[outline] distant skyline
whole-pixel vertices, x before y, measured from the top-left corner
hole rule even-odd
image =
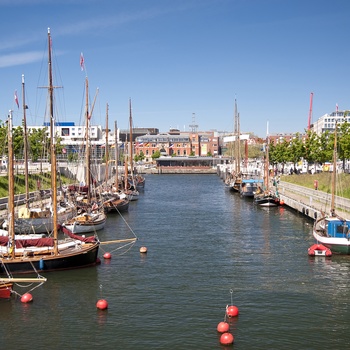
[[[347,83],[350,72],[348,39],[349,35],[350,2],[346,0],[100,0],[0,0],[1,21],[0,26],[0,119],[5,120],[9,109],[13,109],[15,125],[21,125],[22,107],[21,75],[25,75],[27,115],[29,125],[42,125],[45,120],[47,73],[47,28],[50,27],[52,37],[55,96],[57,121],[73,121],[77,124],[83,124],[85,75],[88,74],[91,105],[97,93],[92,123],[104,126],[107,102],[109,106],[109,128],[116,122],[121,129],[128,128],[129,102],[131,98],[134,127],[155,127],[165,133],[171,128],[189,131],[194,119],[199,131],[234,131],[234,102],[236,97],[240,119],[240,129],[264,138],[269,124],[269,134],[303,132],[307,128],[311,91],[313,95],[312,121],[336,110],[350,110],[350,93]],[[80,54],[83,53],[86,70],[82,71],[80,65]],[[16,105],[14,98],[16,90],[21,108]]]

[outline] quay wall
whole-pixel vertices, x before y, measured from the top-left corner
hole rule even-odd
[[[278,187],[278,191],[281,199],[285,203],[283,204],[313,219],[315,219],[321,216],[321,212],[327,212],[329,209],[331,199],[331,195],[325,192],[286,182],[280,181]],[[345,218],[350,218],[350,199],[337,196],[335,198],[335,208],[338,214]]]

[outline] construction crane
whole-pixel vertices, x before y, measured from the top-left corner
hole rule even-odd
[[[313,92],[311,92],[310,97],[310,106],[309,110],[308,123],[308,131],[310,130],[311,124],[312,113],[313,97]]]

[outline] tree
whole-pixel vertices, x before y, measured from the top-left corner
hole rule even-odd
[[[154,160],[160,158],[161,154],[159,150],[155,151],[152,155],[152,159]]]

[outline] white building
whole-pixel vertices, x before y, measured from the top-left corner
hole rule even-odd
[[[321,117],[315,122],[313,123],[312,130],[318,135],[320,135],[326,131],[330,131],[333,132],[335,128],[335,124],[338,123],[342,123],[346,121],[346,122],[350,123],[350,113],[345,113],[349,111],[335,111],[330,114],[326,114]]]

